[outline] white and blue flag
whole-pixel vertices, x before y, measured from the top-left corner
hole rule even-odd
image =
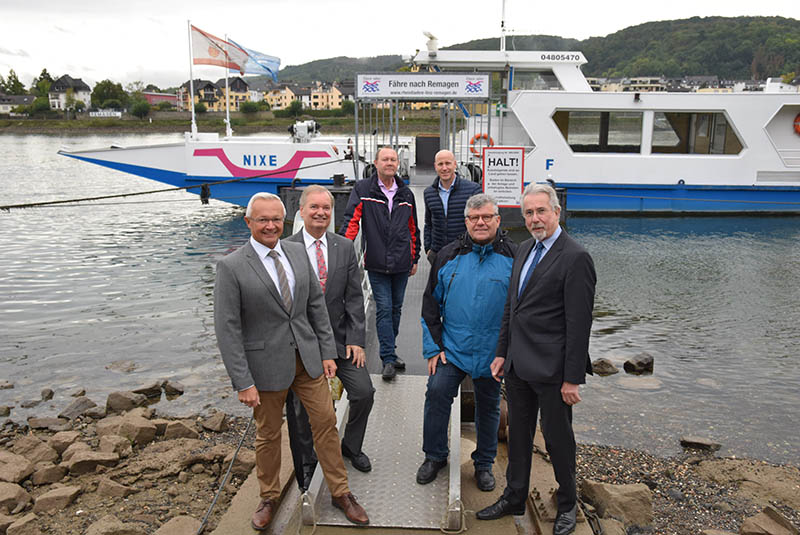
[[[272,77],[274,82],[278,83],[278,73],[280,66],[280,59],[276,57],[267,55],[247,48],[234,42],[232,39],[228,39],[231,43],[246,52],[248,57],[243,67],[244,73],[255,74],[266,74]]]

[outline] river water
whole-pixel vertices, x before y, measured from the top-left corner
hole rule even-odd
[[[724,444],[721,454],[752,457],[779,463],[800,463],[800,355],[800,306],[800,217],[636,218],[571,217],[567,230],[593,254],[598,274],[596,316],[591,342],[592,358],[607,357],[620,367],[627,358],[646,351],[656,359],[654,375],[590,377],[574,417],[579,441],[642,449],[665,456],[679,453],[678,437],[686,434],[707,436]],[[19,421],[32,414],[55,414],[71,400],[68,394],[80,386],[99,404],[110,391],[135,388],[157,379],[174,379],[186,385],[186,395],[157,404],[158,410],[175,415],[193,415],[213,406],[244,416],[245,411],[233,401],[213,335],[212,297],[215,262],[249,236],[239,208],[217,202],[202,207],[194,194],[164,193],[113,201],[0,212],[0,379],[14,383],[14,389],[0,390],[0,405],[14,405],[11,416]],[[1,135],[0,140],[0,205],[159,189],[157,183],[80,162],[55,154],[62,145],[81,148],[180,141],[180,135],[58,137]],[[54,399],[30,410],[19,407],[22,401],[37,399],[45,386],[57,391]]]

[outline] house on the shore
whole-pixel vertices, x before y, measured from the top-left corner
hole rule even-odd
[[[142,93],[143,98],[152,106],[156,106],[163,102],[167,102],[173,107],[177,108],[178,104],[178,95],[174,94],[157,92],[148,92],[146,91]]]
[[[52,83],[48,95],[50,108],[56,110],[63,110],[74,107],[75,103],[79,101],[83,103],[87,110],[91,104],[91,88],[79,78],[73,78],[68,75],[63,75]]]
[[[0,93],[0,114],[9,114],[13,112],[16,107],[23,106],[27,106],[33,103],[35,96],[31,95],[8,95]]]
[[[193,99],[194,104],[203,103],[209,111],[216,112],[225,111],[226,107],[225,102],[226,96],[225,77],[215,82],[208,80],[197,79],[193,80],[193,88],[194,92]],[[228,79],[230,106],[230,111],[238,111],[241,103],[250,100],[250,92],[248,84],[240,77]],[[189,81],[185,81],[180,87],[177,98],[180,110],[189,110]]]

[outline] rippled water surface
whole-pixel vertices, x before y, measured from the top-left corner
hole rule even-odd
[[[800,218],[574,218],[569,219],[568,231],[591,251],[598,271],[598,283],[591,351],[593,358],[607,357],[620,367],[627,358],[646,351],[656,359],[653,376],[590,377],[574,417],[579,440],[603,444],[641,448],[660,454],[677,454],[680,434],[708,435],[724,445],[723,454],[756,457],[776,462],[800,463],[800,393],[800,342],[797,326],[800,321]],[[194,194],[166,193],[120,201],[0,212],[0,379],[14,382],[15,389],[0,391],[0,405],[16,405],[11,416],[20,420],[30,414],[55,414],[69,402],[68,392],[80,386],[98,403],[112,390],[135,388],[155,379],[172,378],[188,386],[185,396],[157,406],[166,413],[191,414],[211,405],[245,413],[228,396],[231,387],[218,356],[213,332],[212,295],[215,261],[248,236],[240,208],[214,202],[202,207]],[[178,141],[181,135],[72,137],[0,136],[0,205],[159,189],[163,185],[56,155],[62,144],[83,148]],[[23,401],[37,398],[45,386],[57,391],[54,400],[29,410],[17,406]]]

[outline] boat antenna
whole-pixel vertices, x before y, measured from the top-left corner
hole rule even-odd
[[[500,51],[505,52],[506,50],[506,40],[505,17],[505,7],[506,3],[505,0],[502,0],[501,5],[502,5],[501,12],[501,28],[500,47]]]
[[[227,64],[225,70],[226,75],[225,80],[226,115],[225,124],[226,122],[226,137],[232,137],[232,131],[230,119],[230,98],[229,83],[230,57],[228,49],[229,46],[227,33],[225,36],[225,55]]]
[[[193,139],[197,136],[197,127],[195,117],[194,97],[193,80],[193,56],[191,24],[190,20],[187,20],[188,29],[189,45],[190,58],[189,69],[190,73],[189,80],[189,95],[188,102],[191,112],[191,133]]]

